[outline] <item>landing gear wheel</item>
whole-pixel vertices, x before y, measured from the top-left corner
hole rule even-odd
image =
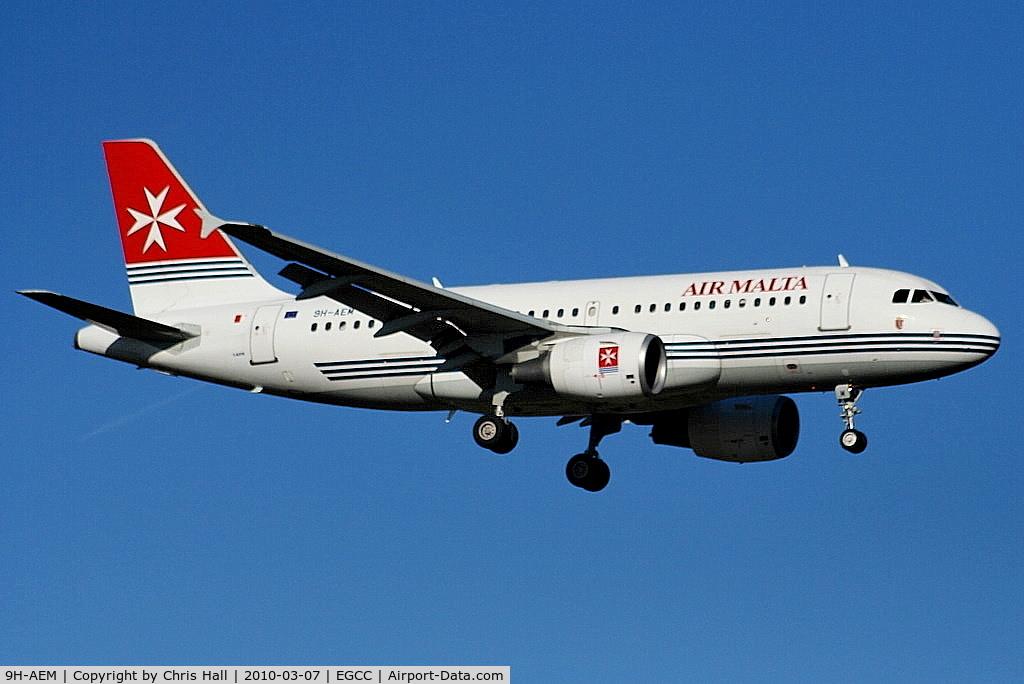
[[[858,454],[863,452],[867,447],[867,438],[865,434],[855,429],[847,429],[840,435],[840,444],[846,450],[852,453]]]
[[[592,465],[593,472],[588,490],[594,492],[604,489],[610,481],[610,469],[606,462],[599,458],[594,458]]]
[[[512,451],[517,445],[519,436],[517,427],[513,423],[509,422],[505,424],[506,431],[500,443],[492,447],[491,450],[498,454],[506,454]]]
[[[518,441],[518,430],[513,424],[495,416],[483,416],[475,422],[473,430],[474,439],[479,446],[500,454],[508,453],[514,449]]]
[[[566,465],[566,476],[570,483],[587,491],[596,492],[602,490],[610,480],[610,470],[607,464],[599,458],[590,454],[584,453],[572,457]]]

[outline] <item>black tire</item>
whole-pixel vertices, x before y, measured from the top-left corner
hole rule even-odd
[[[591,467],[591,473],[588,479],[588,483],[584,488],[588,491],[595,492],[600,491],[606,487],[610,480],[610,469],[606,462],[599,458],[594,458]]]
[[[506,454],[512,451],[518,443],[519,435],[517,427],[512,422],[504,423],[505,429],[503,438],[499,443],[489,448],[494,452],[498,454]]]
[[[500,442],[505,433],[504,424],[499,418],[484,415],[480,417],[476,422],[473,429],[473,435],[474,439],[479,446],[487,449],[491,449]]]
[[[566,476],[570,484],[582,488],[590,471],[590,462],[593,458],[586,454],[579,454],[571,457],[566,466]]]
[[[848,429],[842,433],[839,440],[842,447],[850,453],[858,454],[863,452],[867,447],[867,438],[865,434],[855,429]]]
[[[513,424],[495,416],[483,416],[476,421],[473,430],[474,439],[479,446],[500,454],[505,454],[514,449],[518,442],[518,430]]]
[[[610,469],[604,461],[588,454],[584,453],[573,456],[566,465],[566,476],[571,484],[591,492],[599,491],[607,485],[610,479]]]

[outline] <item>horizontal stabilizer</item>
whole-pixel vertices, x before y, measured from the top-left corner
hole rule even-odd
[[[177,328],[55,293],[38,290],[25,290],[18,293],[70,315],[116,333],[121,336],[156,343],[177,343],[195,337],[195,334]]]

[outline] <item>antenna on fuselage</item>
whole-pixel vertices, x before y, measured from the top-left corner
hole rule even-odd
[[[843,254],[838,254],[838,260],[839,266],[845,268],[849,267],[849,263]]]

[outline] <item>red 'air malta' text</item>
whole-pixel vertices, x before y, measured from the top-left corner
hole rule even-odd
[[[787,277],[776,277],[765,279],[754,279],[726,281],[705,281],[698,283],[691,283],[682,294],[682,296],[699,296],[745,294],[768,292],[779,292],[803,290],[808,290],[806,278],[802,276],[789,276]]]

